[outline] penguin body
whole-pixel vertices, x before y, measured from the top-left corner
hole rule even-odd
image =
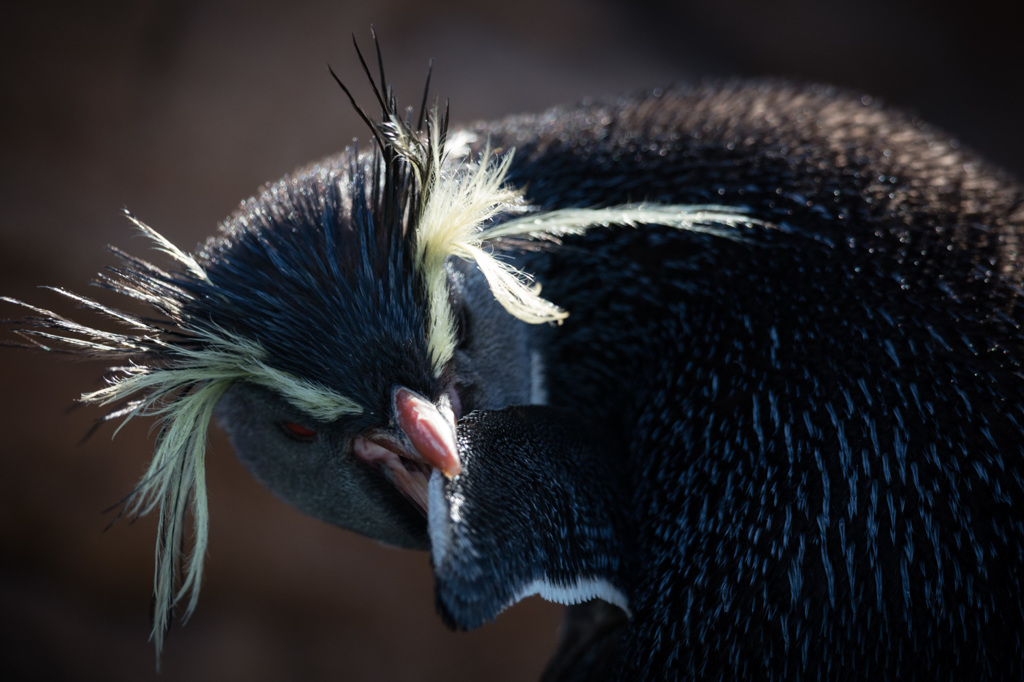
[[[548,405],[585,417],[610,430],[611,456],[626,461],[620,498],[629,545],[621,586],[633,614],[620,630],[622,652],[614,666],[606,660],[578,679],[1018,679],[1023,671],[1024,601],[1020,590],[1024,541],[1020,279],[1021,188],[915,120],[824,89],[751,85],[677,91],[559,111],[476,129],[480,139],[517,148],[509,180],[526,188],[528,202],[543,209],[638,202],[730,206],[759,221],[723,234],[649,226],[594,229],[529,256],[544,295],[571,313],[561,327],[539,329]]]
[[[205,540],[204,435],[215,410],[244,462],[275,493],[312,515],[396,545],[431,549],[440,613],[452,627],[475,627],[532,592],[574,605],[565,639],[546,679],[1019,679],[1024,672],[1024,466],[1020,240],[1021,186],[909,117],[827,89],[754,84],[659,91],[446,131],[435,115],[422,135],[403,119],[381,83],[382,120],[369,121],[378,145],[373,152],[346,151],[286,178],[245,203],[193,257],[139,224],[180,266],[170,273],[128,256],[106,284],[155,307],[157,320],[130,316],[70,293],[75,300],[131,326],[123,335],[87,328],[35,307],[22,332],[119,362],[121,377],[86,400],[123,403],[109,418],[157,413],[165,419],[151,470],[141,483],[133,510],[161,507],[155,627],[158,647],[171,609],[199,585]],[[189,504],[200,528],[182,585],[173,583]],[[538,280],[539,294],[493,261],[492,249]]]

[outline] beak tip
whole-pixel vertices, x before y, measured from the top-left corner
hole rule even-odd
[[[455,435],[455,426],[453,413],[442,414],[435,405],[408,389],[400,388],[395,392],[395,415],[399,428],[409,440],[423,461],[441,471],[449,479],[460,474],[462,470]]]

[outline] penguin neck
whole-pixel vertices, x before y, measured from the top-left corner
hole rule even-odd
[[[450,480],[436,471],[431,480],[428,521],[431,540],[437,607],[448,626],[469,630],[492,620],[503,610],[531,594],[559,604],[578,604],[598,598],[630,614],[629,592],[625,568],[626,476],[617,470],[609,443],[592,424],[585,424],[568,412],[542,406],[527,406],[472,413],[459,423],[459,446],[463,472]]]

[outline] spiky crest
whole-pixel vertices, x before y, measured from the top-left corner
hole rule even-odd
[[[384,184],[393,187],[392,194],[406,217],[405,228],[415,241],[416,267],[423,282],[428,304],[428,345],[434,374],[439,375],[454,355],[456,344],[455,320],[449,303],[446,265],[450,256],[476,262],[497,301],[514,317],[531,324],[562,321],[569,314],[540,296],[540,286],[534,284],[530,275],[495,257],[493,251],[511,238],[550,239],[582,233],[594,226],[655,224],[736,237],[730,228],[753,222],[734,210],[718,207],[631,204],[601,208],[566,209],[532,215],[523,198],[523,190],[505,185],[505,179],[514,154],[514,148],[495,159],[486,145],[478,160],[454,159],[448,144],[448,105],[441,116],[436,105],[427,111],[427,90],[415,128],[408,116],[401,116],[392,90],[385,79],[379,41],[374,34],[380,77],[378,86],[356,42],[355,48],[382,111],[380,121],[372,120],[358,105],[348,88],[332,74],[372,133],[389,171]],[[491,227],[492,222],[501,215],[515,217]]]

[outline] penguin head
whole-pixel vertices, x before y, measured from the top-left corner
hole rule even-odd
[[[373,88],[383,112],[377,120],[364,116],[375,139],[372,152],[350,150],[272,185],[246,203],[194,254],[187,253],[128,213],[128,217],[176,266],[167,270],[128,254],[99,283],[150,308],[139,316],[70,292],[58,291],[81,306],[125,326],[119,333],[84,325],[20,301],[2,299],[33,311],[17,331],[42,349],[62,348],[112,363],[106,386],[81,398],[110,408],[103,421],[155,416],[160,426],[150,466],[126,502],[126,514],[136,517],[159,508],[153,634],[158,653],[175,606],[184,603],[186,618],[196,606],[208,538],[205,462],[207,429],[216,412],[248,468],[277,494],[312,515],[396,546],[426,548],[427,481],[432,470],[450,478],[461,471],[454,425],[464,411],[530,401],[530,372],[524,324],[560,319],[565,314],[529,287],[527,278],[493,256],[488,228],[499,216],[523,213],[522,193],[504,186],[510,158],[447,143],[447,115],[434,110],[414,124],[402,114],[383,80]],[[188,516],[195,522],[191,555],[183,552]]]
[[[545,401],[542,369],[533,357],[531,325],[562,321],[568,313],[542,297],[529,276],[513,267],[506,255],[529,240],[539,249],[597,226],[652,224],[697,231],[726,229],[750,222],[745,216],[710,207],[627,204],[597,207],[530,207],[523,189],[506,183],[515,150],[491,154],[486,140],[448,138],[447,113],[434,109],[414,122],[400,110],[382,75],[379,85],[370,80],[382,114],[373,120],[356,107],[371,130],[375,145],[369,153],[350,150],[271,185],[222,224],[218,234],[190,255],[129,214],[129,218],[176,266],[169,271],[121,252],[122,265],[101,278],[101,285],[150,307],[142,317],[70,292],[58,291],[83,307],[124,325],[125,331],[113,332],[80,324],[46,310],[5,298],[34,312],[18,331],[46,350],[59,347],[112,363],[107,386],[82,396],[83,402],[109,406],[104,420],[156,417],[161,423],[151,464],[126,503],[129,516],[159,509],[153,635],[158,651],[175,605],[185,602],[185,617],[196,607],[208,537],[205,467],[207,429],[215,413],[226,428],[243,463],[275,493],[313,516],[398,546],[425,548],[433,543],[427,529],[429,479],[457,477],[462,468],[455,424],[462,414]],[[528,590],[499,595],[451,619],[465,627],[488,619]],[[461,581],[456,554],[444,553],[451,586]],[[194,518],[194,547],[186,559],[182,550],[189,516]],[[545,457],[557,460],[560,446],[535,450],[538,472]],[[528,587],[543,560],[520,565]],[[487,494],[488,466],[480,466],[475,489]],[[473,535],[473,523],[451,528],[451,537]],[[479,456],[477,462],[502,461],[511,469],[520,461]],[[552,580],[564,587],[571,571]],[[473,484],[467,477],[452,494]],[[495,517],[481,510],[480,523]]]
[[[427,479],[435,467],[450,477],[461,471],[455,444],[455,419],[475,409],[526,403],[530,400],[528,338],[524,325],[499,306],[475,263],[446,259],[434,292],[416,259],[416,234],[403,224],[387,225],[389,207],[374,201],[374,189],[382,186],[380,163],[367,163],[355,151],[280,182],[245,204],[199,252],[206,279],[191,283],[185,314],[256,347],[273,376],[253,374],[233,383],[218,403],[217,416],[230,435],[237,455],[257,479],[286,501],[312,516],[396,546],[426,549]]]

